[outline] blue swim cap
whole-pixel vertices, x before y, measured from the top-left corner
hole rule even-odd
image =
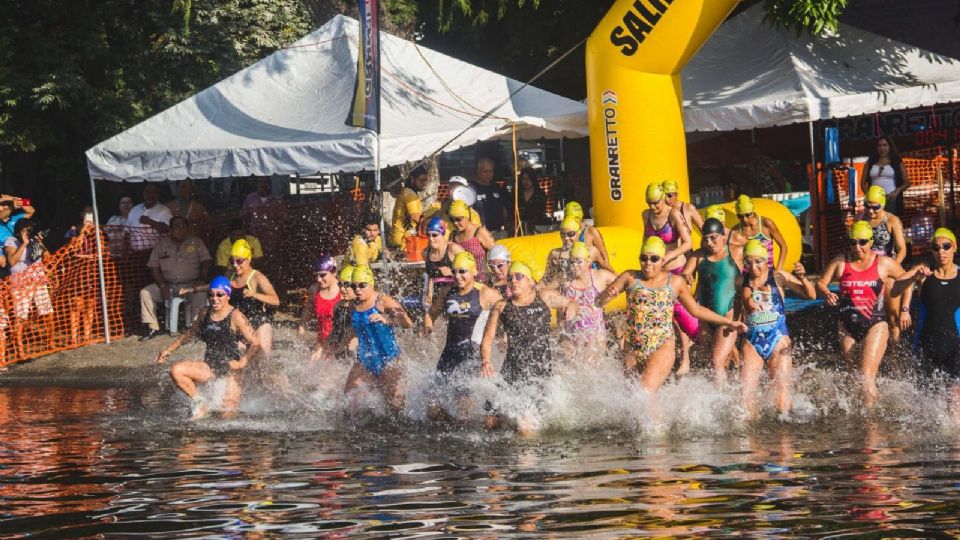
[[[427,232],[436,232],[442,234],[446,234],[446,226],[442,218],[438,217],[434,217],[428,221],[427,228],[426,227]]]
[[[210,290],[220,290],[224,292],[229,296],[232,294],[232,286],[229,279],[224,276],[219,276],[214,278],[209,287]]]

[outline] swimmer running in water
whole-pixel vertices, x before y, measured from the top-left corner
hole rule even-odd
[[[891,294],[895,296],[903,292],[903,307],[900,319],[901,328],[905,330],[912,324],[909,308],[913,293],[914,282],[919,286],[920,308],[916,334],[916,350],[923,371],[928,374],[938,371],[947,376],[953,401],[951,409],[954,422],[960,424],[960,278],[955,258],[957,251],[957,240],[953,232],[945,228],[938,228],[930,240],[931,254],[930,258],[916,265],[898,279]]]
[[[306,325],[311,319],[315,319],[317,323],[317,331],[316,348],[319,348],[332,332],[334,307],[340,302],[343,296],[336,275],[336,264],[332,257],[322,254],[314,264],[314,274],[316,280],[308,289],[298,326],[298,335],[304,335],[306,331]]]
[[[860,219],[866,220],[873,229],[873,252],[893,258],[902,265],[907,253],[906,242],[902,221],[896,216],[885,211],[886,193],[882,186],[877,185],[869,188],[864,201],[864,213]],[[885,284],[885,301],[887,317],[891,328],[891,338],[894,343],[898,343],[900,336],[900,318],[901,296],[891,294],[893,283],[891,281]]]
[[[686,253],[692,246],[689,229],[685,224],[681,212],[667,204],[665,192],[661,184],[648,184],[646,191],[646,199],[649,209],[643,211],[644,237],[659,237],[667,247],[663,268],[675,274],[681,274],[686,261]],[[676,374],[683,375],[690,372],[690,351],[693,341],[699,334],[699,323],[679,302],[675,304],[674,327],[681,342],[681,364]]]
[[[185,360],[175,363],[170,370],[170,375],[177,387],[195,403],[193,418],[201,418],[207,413],[207,404],[201,400],[197,393],[196,385],[207,383],[216,378],[225,378],[226,388],[221,406],[228,415],[235,413],[239,403],[241,388],[241,374],[250,359],[260,353],[260,346],[256,334],[244,315],[237,309],[231,306],[229,301],[232,290],[229,280],[220,275],[212,281],[208,289],[209,306],[202,309],[189,329],[171,344],[160,352],[155,359],[159,363],[164,363],[168,357],[190,339],[198,336],[207,347],[203,360]],[[246,350],[241,354],[239,341],[245,342]]]
[[[716,313],[733,318],[737,279],[741,274],[742,261],[729,250],[726,243],[727,235],[722,222],[712,216],[702,223],[702,247],[692,253],[686,264],[682,275],[689,285],[693,285],[695,275],[698,279],[697,290],[698,303]],[[728,328],[720,328],[713,325],[702,325],[699,337],[700,343],[705,344],[711,342],[712,365],[717,383],[722,386],[726,381],[727,366],[732,353],[736,347],[737,333]]]
[[[453,225],[454,232],[451,239],[462,248],[472,254],[478,265],[478,280],[485,281],[486,251],[494,246],[495,240],[489,231],[481,225],[477,225],[470,220],[470,208],[465,202],[457,200],[452,203],[448,213]]]
[[[861,345],[860,358],[860,367],[865,406],[869,409],[873,407],[878,397],[876,375],[886,350],[889,332],[884,306],[884,282],[890,278],[897,279],[903,274],[903,269],[894,259],[872,252],[873,230],[867,221],[857,221],[849,231],[849,254],[837,257],[830,262],[817,284],[817,291],[826,299],[827,305],[839,307],[838,333],[842,352],[848,359],[852,357],[856,345]],[[827,288],[832,281],[840,281],[840,294],[835,294]]]
[[[545,271],[543,275],[541,288],[550,286],[558,287],[567,279],[571,248],[577,241],[581,223],[576,217],[565,217],[560,227],[561,247],[552,249],[548,255]],[[600,258],[599,251],[595,248],[587,246],[591,263],[598,262]]]
[[[677,182],[673,180],[666,180],[662,184],[667,204],[680,212],[682,223],[687,229],[689,234],[692,234],[694,226],[698,232],[702,230],[704,219],[692,203],[681,201],[679,197],[679,186]]]
[[[563,309],[565,320],[575,313],[576,303],[564,298],[553,290],[538,290],[531,268],[523,262],[513,262],[509,269],[508,279],[510,283],[511,299],[498,301],[491,311],[485,328],[481,345],[480,376],[493,378],[492,352],[498,329],[502,328],[507,340],[506,356],[500,371],[512,394],[519,395],[524,387],[542,396],[544,380],[552,373],[553,366],[550,333],[551,309]],[[527,415],[517,419],[517,429],[524,435],[537,430],[537,423],[532,416]],[[489,409],[484,424],[489,428],[497,427],[500,423],[499,415]]]
[[[576,237],[578,242],[583,242],[588,248],[592,248],[596,250],[596,257],[594,263],[594,268],[602,268],[611,272],[615,272],[610,263],[609,258],[602,235],[597,228],[584,222],[585,215],[582,207],[577,201],[571,201],[566,204],[564,208],[563,215],[564,219],[571,217],[580,222],[580,228]]]
[[[395,299],[376,291],[373,271],[367,266],[357,266],[352,273],[350,286],[355,296],[352,325],[357,341],[357,362],[348,375],[344,390],[347,395],[362,386],[376,387],[392,409],[397,413],[402,409],[404,402],[402,371],[399,346],[392,326],[410,328],[414,325],[403,308]]]
[[[675,362],[674,304],[679,301],[692,316],[706,322],[731,328],[739,332],[746,331],[746,326],[742,323],[720,315],[697,304],[683,278],[666,270],[665,265],[667,250],[663,240],[656,236],[647,236],[642,247],[640,257],[641,269],[625,271],[602,293],[597,302],[598,307],[605,305],[620,294],[627,292],[627,326],[625,368],[628,373],[640,371],[640,386],[649,394],[654,395],[669,375]]]
[[[787,245],[776,224],[770,219],[758,215],[754,204],[749,196],[741,195],[735,203],[735,210],[739,223],[731,229],[730,238],[730,247],[739,253],[750,239],[757,239],[768,249],[768,263],[771,268],[782,269],[786,259],[787,251]],[[779,247],[779,257],[774,266],[774,243]]]
[[[592,268],[589,250],[583,242],[577,242],[571,247],[567,278],[559,291],[565,298],[577,304],[576,314],[561,324],[561,336],[567,359],[579,362],[583,360],[592,365],[597,364],[606,349],[607,341],[606,323],[603,308],[596,305],[596,301],[600,294],[616,279],[616,275],[607,270]]]
[[[446,289],[452,285],[453,281],[452,261],[457,254],[463,251],[463,248],[448,241],[449,235],[446,225],[442,218],[438,216],[430,219],[427,225],[428,246],[423,254],[427,283],[424,303],[428,309],[435,297],[445,295]]]
[[[744,274],[736,277],[739,294],[739,305],[745,316],[746,324],[748,328],[743,345],[743,360],[741,389],[744,409],[749,420],[756,416],[756,392],[762,367],[766,364],[776,393],[775,403],[778,411],[782,416],[790,412],[791,406],[792,344],[786,324],[783,287],[787,287],[804,298],[816,299],[816,291],[813,283],[807,280],[804,267],[799,263],[795,263],[793,274],[769,268],[766,246],[756,239],[751,239],[744,248]]]
[[[468,405],[465,385],[461,381],[468,373],[475,374],[479,368],[480,362],[479,346],[489,310],[503,298],[495,289],[476,282],[477,265],[473,255],[467,252],[460,252],[453,261],[455,285],[447,291],[445,298],[435,299],[424,319],[424,335],[432,333],[435,320],[445,314],[447,321],[446,343],[436,368],[435,386],[437,391],[447,390],[451,383],[455,385],[461,417],[465,417]],[[428,406],[428,416],[433,420],[446,419],[449,415],[434,398]]]
[[[487,275],[490,286],[497,290],[504,298],[509,298],[509,288],[507,278],[508,271],[511,261],[511,256],[507,247],[501,244],[497,244],[487,253],[487,260],[489,271]]]

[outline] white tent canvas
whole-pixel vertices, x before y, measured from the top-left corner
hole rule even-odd
[[[836,34],[814,38],[806,34],[798,36],[791,31],[772,27],[763,21],[762,5],[758,5],[726,21],[694,57],[682,73],[686,131],[707,131],[761,128],[834,118],[839,118],[960,101],[960,61],[939,55],[844,24],[840,25]]]
[[[179,179],[278,174],[307,174],[369,170],[374,169],[374,135],[366,130],[345,125],[352,99],[356,73],[359,24],[351,18],[339,15],[301,40],[87,151],[90,178],[120,181],[158,181]],[[515,123],[524,138],[587,136],[586,105],[530,86],[509,97],[522,83],[419,46],[384,32],[381,37],[382,75],[381,167],[422,159],[456,137],[448,150],[510,133]],[[476,126],[457,136],[485,113],[506,100],[506,104]]]

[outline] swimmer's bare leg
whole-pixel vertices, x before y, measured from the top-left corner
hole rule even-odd
[[[224,377],[225,383],[225,388],[222,403],[222,407],[225,418],[231,418],[235,416],[238,408],[241,395],[241,386],[240,382],[241,376],[237,371],[232,371]]]
[[[763,369],[764,362],[751,343],[747,342],[743,345],[742,357],[741,376],[741,397],[745,419],[749,421],[755,419],[757,415],[757,389],[759,385],[760,375]]]
[[[872,326],[864,338],[861,354],[861,373],[865,405],[868,410],[873,408],[878,398],[878,391],[876,381],[877,372],[886,351],[889,334],[889,329],[886,321]]]
[[[403,377],[403,371],[400,359],[395,359],[384,367],[377,381],[377,384],[383,396],[394,413],[399,413],[403,410],[405,398],[404,393],[405,389]]]
[[[784,336],[778,344],[776,350],[768,361],[768,369],[772,384],[775,397],[775,405],[781,416],[789,413],[792,407],[791,398],[792,372],[792,343],[790,337]]]
[[[179,389],[185,393],[190,399],[196,401],[197,396],[196,383],[203,384],[208,382],[214,378],[214,374],[206,362],[185,360],[178,362],[171,367],[169,372],[172,379]],[[207,413],[206,405],[201,403],[197,405],[194,411],[193,418],[201,418]]]
[[[681,345],[681,358],[680,365],[676,371],[676,376],[683,376],[689,374],[690,370],[690,350],[693,344],[692,339],[684,332],[680,328],[675,322],[674,325],[674,333],[679,337]]]

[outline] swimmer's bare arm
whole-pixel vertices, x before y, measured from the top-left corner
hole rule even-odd
[[[689,221],[695,226],[698,231],[702,231],[702,228],[704,220],[695,206],[691,203],[684,203],[684,207],[687,212],[689,217]]]
[[[547,259],[546,268],[542,278],[541,283],[550,283],[555,281],[557,276],[560,256],[560,248],[555,248],[550,251]]]
[[[426,335],[432,333],[434,321],[440,317],[443,313],[443,303],[444,299],[439,298],[439,296],[432,297],[432,301],[428,310],[424,317],[423,334]]]
[[[678,300],[689,313],[698,319],[706,322],[729,327],[740,332],[746,331],[746,326],[741,322],[720,315],[698,304],[692,295],[689,288],[684,280],[679,276],[670,276],[670,284],[676,292]]]
[[[599,257],[596,261],[600,267],[611,272],[616,273],[614,269],[612,268],[602,235],[595,227],[588,227],[588,233],[593,247],[597,250]]]
[[[740,275],[735,278],[735,286],[737,293],[734,297],[734,303],[733,307],[734,311],[733,316],[733,320],[743,320],[744,306],[745,298],[747,294],[744,287],[744,281],[742,275]]]
[[[904,304],[908,300],[912,298],[912,290],[914,284],[922,284],[926,277],[932,273],[930,269],[926,264],[921,263],[916,265],[896,279],[891,289],[891,296],[895,296],[904,295]],[[909,290],[910,298],[906,297]]]
[[[257,281],[256,292],[252,292],[249,288],[245,287],[243,293],[245,297],[252,298],[265,304],[276,307],[280,305],[280,299],[268,278],[258,271],[255,277]]]
[[[890,257],[884,256],[880,256],[880,262],[878,266],[878,273],[880,274],[880,278],[884,280],[891,278],[895,280],[900,278],[904,273],[902,266],[897,261]]]
[[[481,365],[480,374],[484,377],[492,377],[494,373],[491,362],[491,358],[493,343],[496,338],[496,333],[499,323],[500,314],[506,305],[506,301],[502,300],[497,302],[491,311],[485,327],[480,349],[481,355]]]
[[[492,287],[484,286],[480,291],[480,297],[481,309],[490,311],[497,303],[503,299],[498,290]]]
[[[839,296],[829,290],[829,284],[839,278],[839,274],[845,259],[841,256],[832,260],[816,284],[816,289],[819,295],[823,297],[828,305],[833,306],[837,305],[839,300]]]
[[[307,294],[298,325],[298,334],[303,335],[306,329],[305,327],[307,322],[315,316],[314,309],[314,297],[319,287],[319,284],[315,283],[308,288]]]
[[[387,324],[397,326],[401,328],[408,329],[413,327],[412,321],[404,309],[396,300],[389,296],[382,296],[380,300],[384,313],[390,318],[383,321]],[[373,322],[376,314],[369,319]]]
[[[197,336],[199,333],[200,327],[203,323],[210,308],[204,306],[189,328],[172,343],[162,350],[156,357],[156,362],[162,363],[174,352],[182,346],[182,344]]]
[[[597,298],[596,303],[597,307],[602,307],[611,301],[624,291],[629,285],[633,283],[634,277],[630,271],[622,272],[609,286],[607,286],[604,290]]]
[[[893,237],[896,248],[896,253],[895,258],[896,262],[902,265],[907,253],[906,242],[902,222],[898,217],[891,214],[887,219],[890,226],[890,232]]]
[[[686,262],[681,273],[681,275],[689,286],[693,284],[696,270],[700,262],[704,255],[703,249],[702,248],[695,251]]]
[[[545,290],[540,292],[540,297],[548,307],[552,309],[563,310],[564,320],[569,320],[575,316],[579,307],[576,301],[568,298],[564,296],[557,291],[553,290]]]
[[[666,264],[675,259],[685,255],[686,252],[690,250],[692,246],[692,242],[689,231],[683,224],[682,218],[679,210],[672,208],[668,218],[672,228],[679,233],[680,239],[676,247],[668,251],[664,257]]]
[[[807,299],[816,299],[817,293],[814,284],[807,279],[805,269],[801,263],[798,262],[794,264],[793,274],[782,271],[776,270],[775,279],[781,287],[786,286],[795,293]]]
[[[490,232],[484,227],[480,227],[476,235],[481,244],[485,250],[491,250],[495,243],[495,240]]]
[[[231,326],[235,333],[239,334],[247,344],[247,347],[243,354],[236,360],[229,362],[228,365],[232,370],[239,370],[245,368],[250,358],[254,357],[261,352],[262,348],[258,339],[255,331],[249,321],[240,311],[235,309],[231,313]]]
[[[776,269],[782,270],[787,256],[787,246],[783,237],[776,224],[771,220],[767,218],[762,218],[761,229],[762,231],[765,226],[770,236],[778,247],[779,245],[779,257],[777,262]]]

